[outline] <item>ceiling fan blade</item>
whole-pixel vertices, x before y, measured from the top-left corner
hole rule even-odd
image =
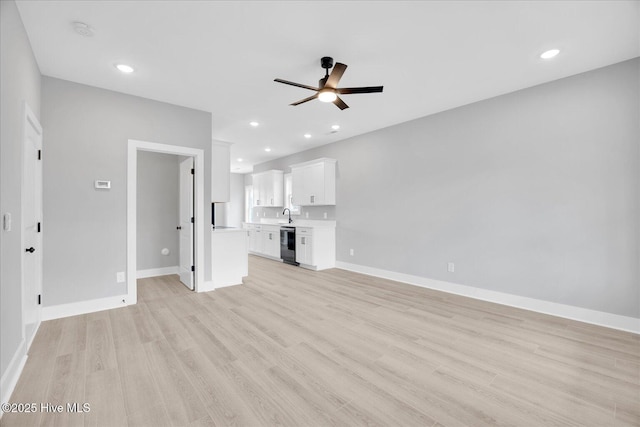
[[[320,89],[315,87],[314,87],[284,80],[276,78],[274,81],[277,82],[302,88],[308,89],[310,90],[317,91]]]
[[[303,103],[310,101],[317,98],[318,96],[317,92],[316,94],[313,95],[309,97],[293,103],[289,105],[293,106],[296,106]]]
[[[364,87],[344,88],[340,88],[336,89],[336,92],[340,94],[348,94],[371,93],[379,93],[383,91],[383,86],[374,86],[370,87]]]
[[[338,83],[345,71],[347,67],[347,65],[340,63],[336,63],[334,66],[332,71],[324,87],[336,89]]]
[[[337,97],[336,100],[333,101],[333,103],[337,106],[342,110],[343,110],[350,107],[339,97]]]

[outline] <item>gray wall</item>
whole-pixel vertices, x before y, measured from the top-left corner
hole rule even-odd
[[[1,95],[0,118],[0,214],[11,213],[13,223],[11,232],[0,230],[0,375],[4,374],[23,337],[21,283],[21,258],[23,251],[21,244],[21,196],[23,108],[25,101],[38,118],[40,118],[40,94],[41,76],[23,25],[14,1],[3,1],[0,4],[0,87]],[[43,149],[46,150],[46,134]]]
[[[640,246],[639,90],[640,60],[636,59],[447,111],[256,166],[255,172],[278,168],[287,171],[290,164],[321,157],[337,158],[337,260],[367,266],[632,317],[640,317]],[[448,261],[455,262],[456,273],[447,273]],[[325,208],[312,207],[317,218]],[[349,248],[355,249],[355,256],[349,256]]]
[[[48,306],[126,294],[126,283],[116,284],[116,272],[126,271],[126,178],[128,139],[133,139],[203,149],[205,153],[204,194],[211,194],[211,113],[181,107],[43,76],[42,87],[42,123],[46,133],[47,157],[44,166],[44,213],[46,220],[44,231],[44,301]],[[211,280],[211,256],[210,233],[205,233],[205,280]],[[97,191],[92,187],[95,179],[111,180],[111,191]],[[210,219],[211,209],[208,197],[205,201],[205,216]]]
[[[180,156],[174,155],[150,152],[140,152],[138,156],[137,195],[137,270],[144,270],[178,266],[179,260],[179,237],[177,229],[179,222],[179,164]],[[161,254],[163,248],[169,249],[170,253],[166,256]]]

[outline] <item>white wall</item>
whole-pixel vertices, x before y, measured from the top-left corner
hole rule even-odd
[[[337,255],[338,261],[625,316],[640,318],[640,150],[640,95],[639,91],[640,59],[635,59],[408,122],[256,166],[254,172],[275,169],[289,170],[288,165],[324,156],[337,159],[337,207],[327,210],[330,219],[337,219]],[[311,207],[312,217],[321,218],[324,207]],[[449,261],[456,263],[456,273],[446,272]],[[265,209],[266,216],[275,216],[276,210]]]
[[[44,300],[46,306],[80,302],[126,294],[126,283],[116,283],[116,273],[126,271],[126,218],[127,146],[130,139],[202,149],[205,155],[204,188],[205,194],[211,194],[211,113],[204,112],[48,77],[42,77],[42,123],[46,133],[47,161],[44,165],[44,210],[47,223],[44,232]],[[211,280],[211,254],[210,233],[204,233],[205,254],[204,279]],[[111,191],[97,191],[92,187],[95,179],[111,180]],[[205,200],[205,217],[210,218],[211,213],[209,200]]]
[[[140,151],[138,155],[137,194],[137,270],[150,270],[178,266],[179,244],[179,236],[177,228],[179,221],[178,215],[179,209],[179,164],[180,156],[151,152]],[[160,252],[165,248],[169,250],[169,255],[164,255]]]
[[[16,368],[15,363],[20,361],[26,351],[23,345],[23,332],[21,282],[21,258],[23,251],[21,240],[21,188],[22,166],[22,131],[25,101],[39,119],[41,105],[40,94],[41,76],[28,39],[14,1],[2,1],[0,4],[0,89],[2,93],[0,111],[0,214],[11,213],[13,222],[12,231],[0,231],[0,370],[2,377],[2,393],[6,393],[6,382],[11,380],[12,373],[7,370]],[[5,403],[7,396],[1,395],[0,399]],[[43,148],[46,154],[46,132]]]

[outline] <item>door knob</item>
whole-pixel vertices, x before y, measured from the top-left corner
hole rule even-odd
[[[36,250],[35,249],[34,247],[29,247],[31,248],[27,248],[26,251],[27,252],[32,253]]]
[[[177,226],[177,230],[181,230],[183,228],[181,226]]]

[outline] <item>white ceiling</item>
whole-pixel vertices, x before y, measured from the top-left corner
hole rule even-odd
[[[252,165],[455,107],[640,56],[640,1],[215,1],[17,1],[41,74],[211,112],[213,116],[213,139],[232,142],[232,172],[250,172]],[[383,94],[362,94],[342,96],[350,108],[341,112],[335,105],[313,101],[293,108],[287,104],[313,94],[309,91],[272,82],[275,77],[315,86],[324,73],[320,66],[320,57],[329,56],[348,65],[339,87],[385,85]],[[72,21],[87,22],[94,30],[94,37],[82,37],[73,30]],[[561,48],[561,54],[553,60],[541,60],[538,55],[549,48]],[[137,69],[132,75],[123,75],[113,67],[118,62],[128,63]],[[342,126],[338,133],[330,133],[333,123]],[[247,124],[254,119],[261,125],[254,129]]]

